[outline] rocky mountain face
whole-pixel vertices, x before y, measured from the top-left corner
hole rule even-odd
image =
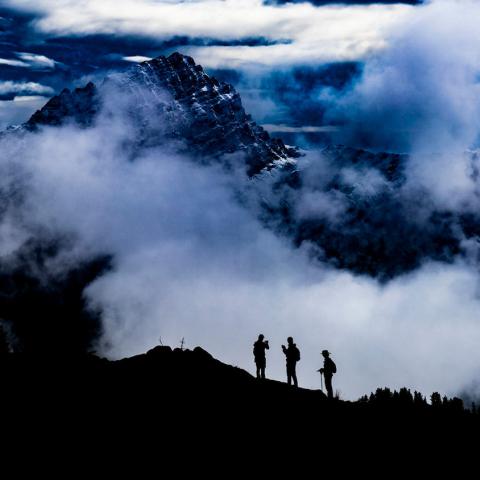
[[[299,157],[298,149],[285,146],[282,140],[273,138],[245,112],[239,95],[232,86],[207,75],[201,66],[196,65],[192,57],[174,53],[168,57],[162,56],[135,66],[123,73],[111,75],[98,87],[91,83],[73,91],[65,90],[53,98],[30,118],[26,125],[27,129],[35,129],[42,125],[57,126],[70,120],[82,126],[91,126],[102,107],[102,100],[98,90],[118,89],[118,95],[128,95],[136,100],[131,106],[131,114],[136,115],[146,110],[155,117],[139,133],[138,143],[151,146],[158,137],[158,127],[162,129],[162,140],[171,139],[185,143],[189,153],[211,158],[225,157],[234,154],[242,154],[250,176],[266,168],[271,168],[276,163]],[[142,120],[145,124],[145,115]]]
[[[65,89],[58,95],[51,98],[41,110],[36,111],[26,123],[25,127],[30,130],[34,130],[42,125],[55,126],[60,126],[68,120],[85,127],[90,126],[100,107],[100,101],[97,95],[97,90],[94,83],[90,82],[84,87],[73,90]]]

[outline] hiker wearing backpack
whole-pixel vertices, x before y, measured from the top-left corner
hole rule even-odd
[[[254,359],[256,366],[256,374],[257,378],[265,379],[266,357],[265,350],[269,348],[269,344],[268,340],[264,340],[264,335],[260,334],[257,341],[254,344],[253,349]]]
[[[323,374],[325,381],[325,385],[327,393],[329,399],[333,399],[332,377],[337,371],[336,366],[334,362],[330,357],[330,352],[327,350],[323,350],[322,355],[324,358],[324,367],[319,370],[321,374]]]
[[[288,345],[287,349],[283,344],[282,349],[286,357],[286,362],[287,380],[289,385],[291,385],[292,378],[295,387],[298,387],[298,383],[296,373],[296,364],[300,359],[300,352],[296,345],[293,341],[293,337],[288,337],[287,341]]]

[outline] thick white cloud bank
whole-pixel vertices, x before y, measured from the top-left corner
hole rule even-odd
[[[279,7],[264,5],[261,0],[201,0],[182,2],[143,0],[85,0],[80,2],[73,0],[6,0],[6,5],[42,13],[44,17],[34,24],[40,32],[52,35],[124,34],[150,37],[160,39],[179,35],[227,40],[261,37],[274,41],[288,41],[292,43],[252,47],[243,46],[192,48],[188,50],[206,67],[255,65],[270,66],[310,62],[322,62],[340,60],[357,60],[385,46],[385,39],[390,28],[399,22],[408,21],[415,9],[407,5],[394,5],[346,6],[336,5],[316,7],[308,3],[289,4]]]
[[[266,368],[270,377],[284,380],[284,359],[280,347],[291,334],[301,349],[302,359],[297,369],[302,386],[319,388],[320,350],[329,348],[339,368],[334,387],[346,398],[355,398],[379,386],[408,387],[428,392],[456,393],[480,371],[480,339],[478,273],[468,265],[429,264],[382,287],[374,281],[312,263],[305,251],[297,250],[262,227],[253,214],[238,204],[233,193],[249,181],[241,174],[227,174],[214,167],[198,166],[164,148],[155,148],[133,161],[124,154],[124,140],[131,130],[126,120],[102,122],[94,129],[81,131],[70,127],[47,129],[39,135],[29,135],[21,142],[3,143],[1,151],[2,182],[21,181],[28,193],[22,213],[14,210],[0,230],[9,239],[9,252],[39,228],[76,237],[75,248],[50,268],[64,269],[95,253],[114,253],[113,270],[96,280],[85,292],[91,305],[101,309],[105,332],[98,345],[99,352],[114,358],[141,353],[161,342],[176,346],[184,336],[188,347],[203,346],[219,358],[253,372],[252,343],[261,332],[272,342]]]
[[[480,34],[475,21],[480,17],[480,3],[467,0],[438,0],[417,10],[412,22],[393,29],[389,35],[389,47],[368,59],[361,77],[350,89],[332,100],[331,109],[327,115],[328,121],[341,121],[345,124],[344,141],[357,146],[363,139],[368,138],[367,147],[382,151],[395,151],[411,154],[408,170],[408,180],[414,186],[425,188],[434,196],[437,204],[443,208],[456,210],[461,206],[478,211],[478,186],[471,162],[471,156],[464,153],[470,149],[477,149],[480,145],[480,57],[478,53]],[[353,134],[349,138],[349,128]]]

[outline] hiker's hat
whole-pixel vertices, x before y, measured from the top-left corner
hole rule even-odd
[[[328,350],[324,350],[320,353],[323,355],[328,354],[326,355],[330,355],[330,352]]]

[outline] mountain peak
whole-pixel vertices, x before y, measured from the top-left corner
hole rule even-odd
[[[193,66],[195,66],[195,62],[192,57],[182,54],[178,52],[174,52],[169,56],[167,58],[168,60],[173,63],[179,63],[183,62]],[[166,57],[160,56],[156,58],[158,59],[160,58],[164,58]]]
[[[134,96],[137,110],[146,107],[160,107],[155,112],[156,117],[149,120],[149,124],[159,123],[166,134],[166,139],[170,138],[184,143],[189,154],[210,159],[224,160],[232,154],[241,154],[249,174],[253,175],[276,164],[299,156],[298,149],[285,146],[282,140],[273,138],[245,112],[239,94],[233,86],[208,75],[191,57],[176,52],[167,57],[161,56],[134,66],[123,72],[111,75],[98,87],[91,82],[84,87],[72,91],[65,89],[31,117],[25,126],[32,131],[43,125],[58,126],[69,121],[83,127],[91,126],[102,107],[102,87],[112,83],[119,87],[116,94]],[[147,131],[143,131],[139,143],[146,142],[151,145],[153,136]],[[162,117],[162,112],[169,112]]]

